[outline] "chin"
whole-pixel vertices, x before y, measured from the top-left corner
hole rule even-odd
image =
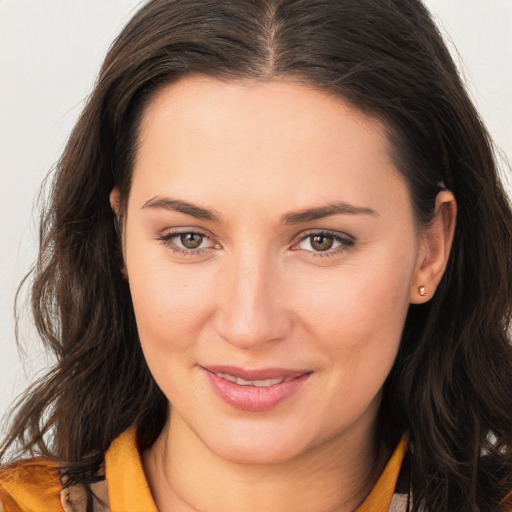
[[[238,439],[236,443],[221,443],[218,447],[214,446],[210,447],[219,456],[224,459],[237,464],[260,465],[274,465],[288,462],[296,457],[304,451],[300,448],[284,445],[279,442],[275,442],[264,445],[260,442],[252,442],[242,443]]]
[[[310,432],[292,429],[281,423],[272,425],[268,423],[256,422],[252,425],[242,422],[220,432],[208,430],[202,435],[197,432],[202,442],[211,452],[224,459],[239,464],[267,465],[284,463],[301,455],[315,444]]]

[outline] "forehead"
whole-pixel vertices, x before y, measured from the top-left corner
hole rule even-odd
[[[190,75],[158,91],[146,109],[141,128],[141,138],[148,134],[150,124],[172,120],[196,131],[206,128],[205,136],[210,140],[218,134],[219,142],[225,141],[226,137],[237,138],[249,135],[253,138],[278,133],[281,143],[319,136],[318,144],[323,138],[327,143],[340,136],[350,136],[349,130],[340,133],[340,120],[350,117],[353,124],[359,127],[359,133],[352,133],[363,143],[361,136],[364,131],[376,136],[379,131],[383,145],[387,143],[385,126],[375,117],[365,114],[335,93],[290,78],[276,78],[268,82],[261,82],[253,80],[241,80],[223,81],[203,75]]]
[[[377,119],[366,115],[339,97],[309,85],[287,79],[273,80],[265,83],[253,81],[224,81],[202,76],[190,76],[162,89],[147,106],[141,126],[138,151],[135,162],[133,186],[146,188],[146,193],[200,194],[198,199],[220,187],[228,188],[231,198],[237,193],[248,196],[262,193],[271,201],[273,191],[286,192],[292,207],[313,198],[318,202],[336,200],[340,193],[351,194],[354,201],[370,199],[367,193],[378,192],[378,187],[402,179],[390,158],[389,143],[384,125]]]

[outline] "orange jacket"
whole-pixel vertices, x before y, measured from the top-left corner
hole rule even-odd
[[[158,512],[146,480],[136,442],[135,429],[130,428],[113,441],[105,456],[105,479],[90,486],[90,491],[82,486],[74,486],[63,489],[56,463],[40,458],[24,461],[7,469],[0,473],[0,512],[87,512],[87,499],[92,500],[91,490],[96,497],[93,501],[93,512]],[[403,439],[398,445],[370,494],[356,512],[387,512],[391,510],[407,510],[401,507],[408,498],[394,492],[407,443]]]

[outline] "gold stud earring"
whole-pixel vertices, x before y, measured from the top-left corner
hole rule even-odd
[[[427,295],[426,289],[427,288],[423,285],[418,288],[419,295],[422,296],[422,297]]]

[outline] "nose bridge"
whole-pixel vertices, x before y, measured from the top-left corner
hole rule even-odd
[[[232,344],[247,349],[284,337],[290,328],[291,322],[285,310],[283,302],[280,298],[280,277],[279,264],[276,258],[261,248],[253,245],[239,250],[226,264],[223,292],[223,299],[217,313],[217,331],[225,339]]]

